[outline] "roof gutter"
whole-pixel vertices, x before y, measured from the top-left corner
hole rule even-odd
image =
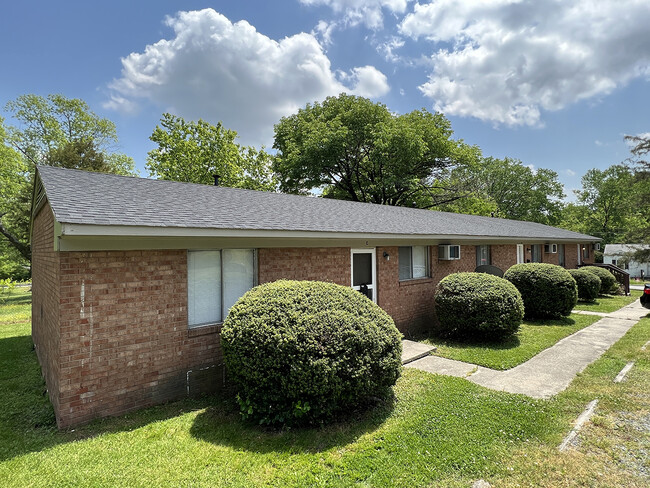
[[[547,243],[554,242],[575,243],[596,242],[595,238],[587,239],[580,237],[569,239],[565,238],[513,236],[487,236],[465,235],[360,233],[273,230],[185,228],[171,227],[90,225],[86,224],[57,224],[55,226],[55,244],[60,251],[170,249],[240,248],[291,247],[364,247],[450,244],[482,244]]]

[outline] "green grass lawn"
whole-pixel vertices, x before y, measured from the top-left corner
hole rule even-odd
[[[642,293],[640,290],[630,290],[630,296],[616,295],[601,295],[593,302],[589,302],[579,301],[574,310],[589,311],[607,313],[612,312],[639,299]]]
[[[615,350],[586,370],[565,394],[553,400],[535,400],[519,395],[490,391],[462,379],[406,370],[394,389],[394,399],[367,411],[351,412],[347,418],[333,425],[319,428],[275,431],[240,423],[234,401],[228,398],[209,397],[175,402],[116,418],[104,419],[71,431],[57,432],[31,341],[28,321],[14,321],[30,309],[27,301],[17,296],[11,304],[0,307],[0,485],[11,487],[100,487],[113,486],[136,487],[181,486],[185,487],[326,486],[404,487],[417,486],[466,487],[482,477],[497,486],[566,486],[566,480],[580,480],[575,486],[598,486],[598,473],[604,473],[604,486],[635,486],[635,473],[620,463],[612,462],[610,450],[567,463],[555,450],[586,402],[601,394],[606,408],[635,414],[648,399],[648,353],[639,371],[633,370],[629,381],[613,388],[610,380],[629,358],[639,359],[639,347],[650,334],[650,321],[636,326]],[[3,314],[5,307],[14,307],[12,314]]]
[[[509,369],[528,360],[543,350],[553,345],[560,340],[597,321],[601,317],[586,315],[572,314],[571,317],[552,320],[524,321],[517,333],[504,341],[492,342],[464,342],[434,337],[423,341],[437,346],[436,355],[447,358],[479,365],[498,370],[504,370]]]

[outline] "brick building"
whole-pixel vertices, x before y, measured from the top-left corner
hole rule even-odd
[[[231,305],[254,284],[286,279],[330,281],[362,290],[393,317],[399,329],[407,336],[425,331],[434,321],[433,296],[437,282],[449,273],[474,270],[479,265],[491,264],[504,270],[518,262],[549,262],[571,268],[593,259],[594,237],[534,223],[439,212],[94,173],[40,166],[37,170],[32,209],[33,339],[60,428],[67,427],[99,417],[119,414],[186,395],[210,391],[223,384],[224,374],[220,345],[220,326]]]

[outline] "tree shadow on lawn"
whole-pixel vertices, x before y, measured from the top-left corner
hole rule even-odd
[[[520,330],[518,332],[501,340],[487,340],[479,338],[474,338],[462,339],[437,335],[435,333],[428,336],[428,340],[433,344],[440,346],[452,347],[456,349],[481,348],[495,350],[508,350],[517,348],[521,345]],[[576,324],[575,320],[569,317],[564,317],[553,319],[526,319],[522,322],[528,326],[536,327],[553,326],[571,326]]]
[[[356,410],[345,412],[342,416],[327,424],[319,426],[278,429],[261,426],[241,420],[234,402],[212,406],[197,415],[189,432],[196,438],[214,444],[229,446],[235,449],[259,453],[282,452],[293,454],[308,453],[312,454],[326,451],[334,447],[341,447],[354,442],[363,435],[379,428],[393,412],[396,400],[392,391],[386,399],[378,399]]]
[[[0,305],[25,305],[31,303],[31,293],[29,294],[22,294],[16,295],[0,296]]]
[[[576,324],[576,322],[573,318],[569,317],[559,317],[561,318],[541,319],[524,319],[524,323],[529,326],[572,326]]]
[[[515,334],[499,341],[489,341],[477,339],[473,339],[463,340],[445,337],[432,336],[428,338],[432,343],[439,346],[452,347],[456,349],[464,349],[481,347],[485,349],[504,350],[514,349],[520,346],[520,338]]]

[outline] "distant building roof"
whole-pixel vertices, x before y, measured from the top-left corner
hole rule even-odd
[[[599,241],[595,237],[536,223],[435,211],[303,196],[131,177],[39,166],[37,170],[56,221],[62,224],[81,224],[85,226],[129,226],[174,229],[220,229],[371,234],[410,236],[478,236],[488,238],[527,239],[541,239],[572,242]]]
[[[604,250],[604,255],[620,256],[627,253],[650,248],[650,245],[642,244],[606,244]]]

